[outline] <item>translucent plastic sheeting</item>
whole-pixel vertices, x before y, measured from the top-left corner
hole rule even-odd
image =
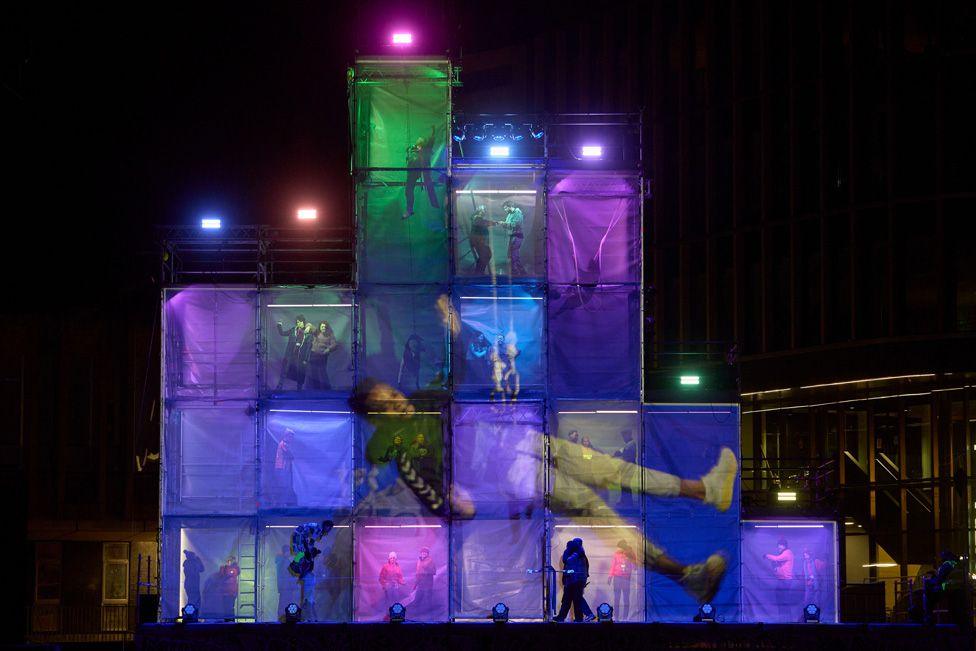
[[[645,495],[646,530],[645,565],[649,573],[647,584],[648,613],[652,621],[688,621],[696,614],[700,602],[712,602],[723,621],[737,621],[739,616],[740,587],[738,526],[740,502],[738,482],[739,407],[731,405],[661,405],[644,406],[645,454],[643,476]]]
[[[814,604],[820,608],[820,622],[837,622],[838,567],[836,523],[831,521],[803,520],[773,520],[767,521],[743,521],[741,526],[742,544],[742,622],[794,623],[803,621],[803,609],[808,604]]]
[[[641,506],[640,481],[641,420],[638,403],[559,401],[549,425],[551,466],[549,475],[551,496],[550,505],[554,513],[579,516],[594,515],[639,515]]]
[[[355,514],[365,516],[438,516],[447,513],[447,503],[443,468],[444,458],[444,436],[441,412],[418,401],[402,407],[414,410],[410,415],[387,412],[379,405],[374,406],[375,411],[359,417],[358,429],[364,467],[356,475]]]
[[[542,462],[545,446],[541,405],[535,404],[465,404],[455,403],[452,407],[453,421],[453,505],[455,513],[473,514],[479,517],[529,517],[542,509],[543,501],[542,479]]]
[[[553,568],[562,569],[561,559],[568,542],[576,537],[582,539],[585,552],[589,562],[589,583],[584,592],[584,597],[595,613],[600,603],[608,603],[614,608],[613,616],[615,621],[644,621],[644,576],[642,556],[643,542],[640,519],[588,519],[556,520],[551,537],[550,551]],[[555,615],[558,611],[563,593],[561,574],[555,574],[554,590],[550,590],[550,607]],[[568,617],[574,617],[571,609]]]
[[[164,293],[164,314],[166,374],[165,395],[169,398],[190,398],[214,400],[253,398],[257,396],[256,323],[257,292],[253,290],[195,287],[183,289],[167,289]]]
[[[543,519],[540,515],[531,519],[486,520],[481,519],[454,521],[451,545],[454,565],[453,612],[455,618],[485,620],[495,603],[502,602],[509,606],[511,618],[541,619],[543,615],[543,597],[544,573],[539,571],[543,568],[543,551],[545,543]]]
[[[247,514],[256,512],[255,471],[257,453],[256,442],[256,413],[252,402],[225,403],[222,407],[171,407],[167,409],[163,461],[165,465],[165,514]]]
[[[428,194],[422,185],[416,190],[412,207],[413,213],[408,217],[407,195],[402,180],[379,183],[372,181],[359,183],[357,193],[358,250],[357,255],[358,280],[361,284],[378,283],[403,284],[442,284],[448,281],[449,261],[445,177],[439,172],[431,185],[432,194]]]
[[[640,295],[637,287],[621,286],[586,287],[582,286],[550,285],[549,311],[550,391],[552,396],[569,398],[639,399],[641,374],[640,359]]]
[[[438,298],[448,295],[446,289],[439,286],[405,286],[372,285],[360,287],[361,342],[360,351],[362,356],[361,373],[365,378],[381,381],[397,388],[408,395],[420,390],[444,390],[448,374],[448,333],[446,321],[437,310]]]
[[[518,173],[493,171],[470,174],[455,174],[453,180],[455,263],[455,272],[458,276],[489,277],[500,275],[515,277],[540,276],[544,275],[544,252],[545,224],[541,172],[526,172]]]
[[[264,385],[266,394],[296,396],[322,396],[337,392],[347,394],[352,385],[353,371],[352,357],[355,317],[353,295],[348,291],[318,287],[313,289],[277,289],[263,290],[260,295],[261,300],[264,365]]]
[[[352,509],[354,420],[347,403],[298,403],[290,401],[280,401],[268,404],[264,416],[264,430],[262,442],[262,493],[260,504],[262,509],[288,509],[314,507]]]
[[[291,602],[303,606],[302,621],[350,621],[352,617],[352,561],[353,557],[351,524],[348,520],[338,519],[326,512],[309,512],[302,516],[262,518],[259,526],[258,621],[281,621],[286,606]],[[313,580],[307,583],[314,593],[314,604],[302,603],[302,592],[299,579],[290,573],[288,567],[295,553],[291,548],[291,536],[296,526],[309,522],[320,522],[325,519],[334,519],[336,527],[314,545],[323,552],[314,560]]]
[[[455,309],[459,317],[455,343],[453,368],[455,393],[474,398],[485,398],[501,401],[518,397],[525,392],[540,391],[545,381],[545,341],[543,325],[544,300],[540,293],[532,287],[508,285],[488,286],[455,287]]]
[[[163,551],[161,612],[163,618],[174,618],[180,616],[181,608],[189,602],[198,606],[201,619],[254,618],[255,591],[254,524],[253,519],[233,518],[166,518],[163,523],[162,544]]]
[[[548,199],[548,275],[550,282],[579,284],[640,283],[640,198],[637,177],[630,175],[582,171],[555,173],[550,177]]]
[[[356,552],[355,621],[388,621],[389,606],[399,602],[406,607],[406,620],[411,621],[444,621],[448,619],[448,588],[449,580],[448,529],[446,521],[427,518],[397,518],[359,521],[356,528]]]
[[[352,93],[354,123],[355,167],[360,168],[447,167],[446,155],[450,134],[450,62],[445,60],[405,61],[371,59],[356,62]],[[412,152],[408,163],[408,148],[418,145],[418,139],[422,139],[423,151],[417,156]],[[394,178],[396,172],[379,172]]]

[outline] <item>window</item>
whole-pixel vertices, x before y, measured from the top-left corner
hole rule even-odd
[[[103,543],[103,578],[102,601],[103,605],[127,604],[129,593],[129,542]]]
[[[61,543],[50,542],[48,543],[37,543],[35,561],[35,604],[56,604],[60,602],[61,594]]]

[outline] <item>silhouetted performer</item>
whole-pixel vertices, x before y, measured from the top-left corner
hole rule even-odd
[[[433,584],[436,573],[436,565],[431,557],[429,548],[425,546],[419,550],[419,557],[417,563],[415,577],[415,596],[413,604],[418,613],[427,615],[431,611],[433,592]]]
[[[280,506],[294,506],[297,502],[297,496],[294,489],[294,457],[292,449],[295,434],[293,430],[286,429],[277,445],[274,466],[274,480],[277,500]]]
[[[510,264],[510,275],[525,275],[526,271],[521,262],[520,255],[520,251],[524,238],[523,230],[524,218],[523,211],[510,200],[503,203],[503,208],[506,213],[506,218],[500,225],[506,229],[509,233],[509,242],[508,253]]]
[[[422,178],[432,208],[440,208],[430,170],[435,136],[435,126],[432,124],[430,135],[426,138],[422,137],[418,138],[414,145],[407,147],[406,154],[407,177],[405,187],[406,210],[402,218],[406,219],[414,214],[414,193],[417,182]]]
[[[399,371],[397,385],[400,390],[406,393],[419,390],[420,386],[421,357],[426,348],[421,337],[416,334],[411,334],[405,343]]]
[[[280,336],[288,337],[284,354],[282,360],[281,373],[275,390],[281,390],[286,378],[295,381],[299,392],[302,388],[305,380],[308,357],[311,347],[310,324],[307,324],[304,316],[300,315],[296,317],[295,327],[287,330],[284,329],[282,322],[277,322],[277,328]]]
[[[204,570],[204,566],[200,558],[192,550],[184,550],[185,559],[183,563],[184,583],[184,588],[188,603],[195,605],[199,609],[201,608],[200,577]]]
[[[315,606],[315,587],[314,560],[322,551],[315,547],[315,542],[329,533],[333,527],[333,522],[329,520],[324,520],[320,523],[311,522],[300,525],[292,532],[291,543],[292,550],[295,555],[289,566],[290,572],[299,579],[301,597],[302,620],[307,621],[315,621],[316,617]]]
[[[492,254],[489,244],[489,228],[493,223],[485,217],[487,208],[483,205],[479,205],[473,215],[469,236],[469,242],[475,258],[475,264],[473,272],[476,276],[486,274]]]
[[[563,572],[563,593],[560,609],[553,621],[564,622],[572,604],[574,615],[574,621],[592,621],[595,617],[585,599],[583,593],[588,580],[589,572],[589,563],[583,548],[583,541],[579,538],[575,538],[568,542],[562,556]]]
[[[923,599],[926,624],[934,624],[934,614],[935,606],[941,602],[946,601],[952,622],[962,626],[967,618],[965,603],[965,578],[962,574],[963,570],[958,557],[951,551],[947,549],[942,551],[940,555],[942,562],[936,571],[934,577],[924,579],[924,588]]]

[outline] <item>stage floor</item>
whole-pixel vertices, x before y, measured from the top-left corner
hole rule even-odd
[[[816,649],[864,651],[883,649],[963,650],[972,648],[971,642],[953,626],[924,627],[920,625],[879,624],[634,624],[510,623],[499,625],[484,623],[401,624],[264,624],[204,623],[187,625],[171,624],[153,624],[141,626],[135,637],[136,648],[148,651],[197,648],[246,650],[285,649],[353,649],[395,651],[415,651],[419,649],[498,649],[509,651],[525,648],[561,648],[584,650],[611,649],[615,651],[626,649]]]

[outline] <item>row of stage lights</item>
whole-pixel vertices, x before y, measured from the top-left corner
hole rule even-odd
[[[716,623],[717,610],[712,603],[704,603],[699,608],[698,614],[693,618],[695,622],[708,623]],[[503,624],[509,621],[509,607],[502,602],[498,602],[493,608],[488,618],[497,624]],[[398,624],[406,621],[406,607],[398,602],[390,606],[388,613],[390,623]],[[805,606],[803,610],[803,622],[808,623],[820,623],[821,611],[817,605],[812,603]],[[284,613],[285,623],[293,624],[301,621],[301,609],[296,603],[289,603],[286,607]],[[181,623],[195,623],[199,621],[197,606],[189,602],[182,610]],[[596,615],[599,622],[604,623],[613,623],[613,607],[605,602],[598,606]]]

